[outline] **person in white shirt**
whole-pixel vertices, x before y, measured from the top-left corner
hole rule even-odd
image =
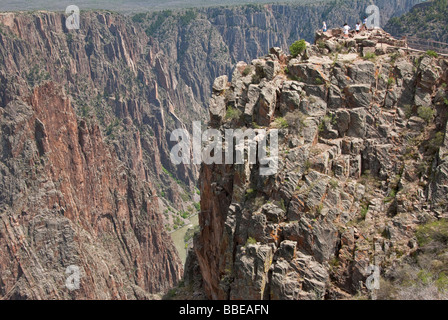
[[[359,33],[361,28],[361,24],[359,21],[356,25],[356,32]]]
[[[349,31],[351,28],[348,24],[344,24],[343,30],[345,38],[346,37],[348,37],[349,33]]]
[[[325,32],[327,31],[327,26],[325,20],[323,23],[323,29],[322,27],[324,33]]]
[[[364,30],[368,30],[367,25],[367,20],[368,22],[367,18],[364,18],[363,23],[363,28]]]

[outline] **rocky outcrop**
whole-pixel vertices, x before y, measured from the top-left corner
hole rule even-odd
[[[337,299],[374,294],[365,287],[370,265],[379,266],[384,273],[396,263],[416,250],[415,230],[420,223],[447,217],[445,156],[447,118],[446,91],[446,60],[421,54],[411,54],[400,48],[400,42],[380,29],[345,38],[331,35],[307,47],[306,54],[294,59],[281,53],[268,55],[249,64],[238,63],[231,82],[227,86],[223,107],[239,110],[241,117],[215,119],[209,126],[223,131],[228,128],[263,128],[269,131],[279,129],[279,171],[271,176],[263,176],[258,172],[261,164],[203,165],[200,178],[201,194],[200,232],[195,241],[195,253],[206,293],[210,299]],[[272,73],[261,72],[266,66],[277,65]],[[374,48],[375,55],[366,54],[366,48]]]

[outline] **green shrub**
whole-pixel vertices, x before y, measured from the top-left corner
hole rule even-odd
[[[167,175],[173,178],[173,174],[167,170],[163,165],[162,167],[162,171]]]
[[[420,106],[417,111],[418,116],[424,120],[429,123],[433,118],[434,116],[434,111],[431,107],[421,106]]]
[[[177,294],[177,293],[176,289],[170,289],[166,295],[166,297],[168,300],[174,298]]]
[[[389,194],[384,200],[384,203],[388,203],[394,200],[396,196],[397,191],[396,189],[392,189]]]
[[[401,56],[400,53],[397,52],[395,53],[390,54],[391,62],[391,63],[395,63],[397,59]]]
[[[237,109],[230,106],[228,106],[226,113],[226,119],[228,120],[232,120],[240,118],[240,117],[242,113],[241,111]]]
[[[303,53],[306,49],[306,41],[303,39],[293,43],[290,47],[290,52],[292,56],[294,58]]]
[[[434,137],[434,138],[430,140],[427,146],[427,147],[431,153],[433,153],[437,152],[439,148],[443,145],[445,134],[442,132],[437,132]]]
[[[375,53],[366,53],[363,58],[365,60],[370,60],[372,61],[376,59],[377,57]]]
[[[318,128],[320,132],[326,131],[325,130],[325,128],[330,125],[336,125],[336,119],[334,119],[333,115],[325,115],[322,120],[319,124]]]
[[[432,50],[428,50],[426,53],[427,55],[434,58],[438,58],[438,56],[437,52],[436,52]]]
[[[387,84],[388,82],[388,86],[394,85],[393,84],[395,81],[395,79],[391,77],[389,78]]]
[[[183,26],[187,25],[197,18],[197,12],[193,11],[195,10],[190,9],[185,12],[185,14],[180,17],[180,21]]]
[[[163,24],[166,20],[166,19],[172,15],[172,11],[170,10],[166,10],[159,13],[157,13],[157,19],[155,19],[154,15],[153,18],[150,20],[155,20],[145,31],[145,33],[149,36],[153,36],[157,31]]]
[[[413,106],[409,105],[404,105],[403,107],[406,118],[411,118],[414,113],[414,109]]]
[[[330,181],[330,185],[332,189],[336,189],[339,185],[338,180],[336,179],[331,179]]]
[[[280,204],[281,209],[286,212],[287,210],[284,200],[285,199],[281,199]]]
[[[261,128],[256,122],[252,122],[252,127],[255,129],[260,129]]]
[[[288,128],[289,124],[288,124],[287,120],[282,117],[278,117],[280,118],[275,119],[274,123],[275,125],[275,127],[280,128]]]
[[[440,291],[446,290],[448,287],[448,279],[447,275],[443,272],[442,271],[439,275],[438,279],[436,281],[436,285]]]
[[[251,70],[251,68],[252,67],[248,66],[243,70],[242,75],[245,77],[250,74]]]
[[[434,277],[432,273],[426,270],[420,270],[417,275],[418,279],[425,285],[427,285],[431,282],[432,282],[433,277]]]
[[[315,84],[318,85],[322,85],[324,83],[322,79],[320,78],[316,78],[315,80]]]
[[[362,205],[360,214],[363,221],[364,220],[365,220],[367,213],[369,209],[369,205],[363,204],[365,205]]]
[[[256,190],[249,188],[251,189],[247,189],[246,192],[246,198],[249,198],[247,199],[254,197],[255,197],[256,193]]]
[[[303,78],[295,76],[296,75],[289,75],[289,79],[295,81],[300,82],[304,82],[303,79]]]
[[[183,211],[182,212],[181,210],[180,215],[183,219],[187,219],[189,216],[189,214],[187,212]]]
[[[435,242],[441,243],[446,245],[448,242],[448,220],[444,219],[433,222],[417,227],[416,235],[419,246],[424,246],[430,243]]]
[[[136,23],[140,23],[144,22],[144,21],[147,17],[146,18],[147,14],[148,13],[139,13],[137,14],[132,17],[132,21]]]
[[[257,242],[255,238],[251,237],[250,237],[247,239],[246,246],[250,244],[256,244]]]
[[[311,168],[312,165],[311,161],[307,160],[306,160],[304,165],[305,167],[305,172],[308,172]]]

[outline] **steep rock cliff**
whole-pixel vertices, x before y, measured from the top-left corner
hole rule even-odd
[[[124,16],[107,12],[98,13],[90,12],[83,14],[81,30],[66,30],[63,14],[39,12],[35,13],[5,13],[0,16],[2,28],[0,52],[0,59],[3,63],[0,72],[1,86],[0,98],[4,106],[18,95],[29,95],[34,87],[45,81],[53,81],[62,85],[69,96],[78,115],[88,121],[98,123],[107,143],[113,146],[118,157],[143,180],[157,182],[154,186],[160,196],[159,201],[164,211],[186,209],[191,201],[197,175],[196,167],[173,166],[170,160],[170,131],[185,126],[184,121],[188,123],[190,118],[201,114],[201,107],[194,99],[190,90],[173,78],[163,54],[158,49],[156,44],[152,45],[145,33]],[[166,215],[166,223],[171,224],[171,217]]]
[[[123,17],[106,13],[84,15],[85,28],[79,32],[67,32],[64,15],[53,13],[2,13],[0,17],[2,32],[0,36],[0,67],[1,153],[1,274],[0,291],[2,296],[13,299],[76,298],[118,298],[122,299],[147,298],[149,293],[158,293],[177,283],[182,271],[182,266],[170,238],[160,226],[164,224],[161,204],[152,181],[157,174],[166,175],[162,170],[163,154],[168,164],[163,112],[157,96],[155,74],[149,70],[139,68],[139,63],[147,57],[133,26]],[[76,264],[82,272],[81,289],[70,293],[65,286],[65,267]],[[178,185],[171,178],[165,178],[165,185]],[[138,128],[151,126],[152,134]],[[185,180],[192,179],[190,170],[184,174]],[[179,192],[174,192],[173,200],[180,199]]]
[[[260,164],[226,165],[202,165],[200,178],[201,200],[200,230],[186,267],[189,283],[201,280],[208,298],[215,299],[336,299],[375,294],[365,288],[370,266],[377,266],[385,274],[418,249],[415,233],[419,224],[447,217],[446,185],[447,181],[445,154],[447,122],[447,60],[422,54],[413,54],[402,49],[404,43],[379,30],[344,38],[336,31],[318,35],[315,45],[310,45],[297,59],[285,55],[280,48],[273,48],[268,55],[249,64],[240,61],[234,71],[232,81],[219,91],[215,91],[211,99],[210,126],[223,132],[228,128],[279,130],[279,169],[274,176],[260,176]]]
[[[152,185],[140,179],[137,174],[122,163],[103,141],[103,137],[98,126],[78,119],[71,104],[61,88],[50,82],[34,89],[31,96],[14,99],[1,109],[1,190],[0,261],[1,278],[0,295],[7,299],[139,299],[150,298],[149,294],[164,291],[178,281],[182,269],[176,252],[167,233],[159,229],[162,217]],[[80,269],[80,288],[71,292],[65,286],[66,268],[73,265]]]

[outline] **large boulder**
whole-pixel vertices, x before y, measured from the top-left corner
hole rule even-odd
[[[280,112],[284,115],[289,112],[293,111],[299,108],[301,100],[302,85],[295,81],[285,81],[281,91],[279,104]]]
[[[353,64],[347,67],[348,75],[355,83],[360,84],[375,85],[375,64],[369,61],[358,61]]]
[[[214,83],[213,84],[213,90],[216,92],[220,92],[224,91],[227,87],[228,81],[228,77],[226,74],[215,79]]]
[[[271,60],[267,61],[264,67],[264,73],[266,77],[267,80],[271,80],[279,73],[280,69],[280,65],[278,61],[269,61]]]
[[[370,85],[362,84],[357,84],[355,85],[351,85],[345,88],[344,91],[346,98],[347,108],[368,108],[372,100],[371,87]]]
[[[256,110],[256,118],[259,125],[265,126],[269,126],[273,119],[276,105],[277,97],[277,88],[273,85],[268,83],[262,87],[260,92],[260,96]]]
[[[297,251],[297,256],[294,260],[290,261],[284,259],[280,259],[272,266],[272,274],[270,286],[271,290],[271,299],[276,300],[309,300],[324,299],[327,279],[328,281],[328,273],[323,266],[315,261],[312,257]]]
[[[214,95],[209,101],[209,110],[211,124],[218,125],[222,122],[226,114],[226,108],[225,97],[220,95]]]
[[[365,137],[366,131],[366,119],[367,113],[365,109],[363,108],[358,108],[356,109],[351,109],[349,110],[350,114],[350,122],[349,127],[347,133],[348,136],[361,138]]]
[[[258,102],[260,95],[260,89],[258,85],[252,84],[248,87],[247,93],[245,99],[244,112],[243,116],[247,124],[252,124],[253,120],[254,111],[255,107]]]
[[[317,64],[313,63],[293,63],[293,59],[288,66],[289,72],[291,75],[296,77],[302,81],[308,84],[322,84],[328,81],[328,75],[325,74],[323,70],[321,70]]]
[[[246,246],[240,246],[237,250],[234,268],[233,280],[231,286],[231,294],[230,299],[235,300],[263,300],[268,293],[266,291],[269,280],[268,273],[273,259],[274,245],[269,245],[249,244]],[[231,281],[232,271],[231,269],[227,269],[225,274],[222,279],[224,285]]]

